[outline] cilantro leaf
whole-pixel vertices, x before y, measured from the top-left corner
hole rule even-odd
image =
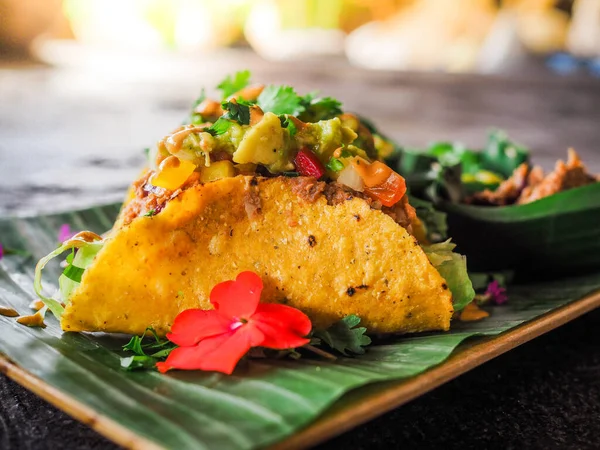
[[[152,209],[150,210],[144,214],[142,215],[145,217],[151,217],[155,215],[156,213],[155,209]]]
[[[142,347],[142,338],[138,336],[133,336],[127,344],[123,346],[123,350],[132,352],[136,355],[145,356],[145,353]]]
[[[227,98],[233,94],[244,88],[248,85],[250,80],[251,74],[249,70],[243,70],[235,73],[233,77],[229,75],[216,87],[221,90],[223,99]]]
[[[304,112],[298,117],[305,122],[317,122],[321,120],[328,120],[342,114],[341,104],[338,100],[331,97],[327,97],[315,98],[316,94],[314,93],[309,93],[302,98],[302,105],[304,108]]]
[[[232,122],[222,117],[210,126],[202,131],[207,132],[213,136],[220,135],[224,134],[231,126]]]
[[[164,360],[176,346],[168,340],[159,338],[153,328],[148,327],[142,336],[133,336],[128,343],[123,346],[123,350],[133,352],[134,356],[121,357],[121,368],[129,371],[139,369],[150,369],[154,367],[158,361]],[[153,342],[144,342],[144,335],[148,332],[152,333],[154,340]]]
[[[289,114],[290,115],[297,116],[304,111],[305,108],[302,103],[302,97],[299,96],[292,87],[284,85],[281,86],[269,85],[262,91],[257,100],[257,103],[264,112],[271,112],[277,115]]]
[[[226,111],[219,119],[209,127],[203,130],[203,131],[207,132],[213,136],[222,135],[231,127],[232,121],[236,121],[242,125],[249,125],[250,119],[250,107],[254,103],[239,99],[241,100],[227,102],[225,101],[221,103],[221,107]]]
[[[221,118],[238,121],[237,122],[242,125],[249,125],[250,121],[250,107],[253,103],[242,100],[238,100],[240,101],[222,102],[221,106],[226,112]]]
[[[333,349],[338,351],[344,355],[348,355],[347,351],[354,354],[364,354],[365,351],[363,347],[367,346],[371,343],[371,339],[365,334],[367,328],[363,327],[354,328],[359,324],[361,319],[355,315],[348,315],[325,330],[316,330],[313,335]]]

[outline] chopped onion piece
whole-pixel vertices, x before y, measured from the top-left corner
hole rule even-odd
[[[350,164],[339,172],[337,182],[347,186],[356,191],[360,192],[364,192],[364,183],[361,177],[356,170],[352,164]]]

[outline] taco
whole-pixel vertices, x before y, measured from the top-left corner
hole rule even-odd
[[[53,302],[51,309],[60,316],[64,331],[98,331],[140,334],[150,325],[159,335],[168,332],[178,312],[192,308],[210,309],[209,295],[212,286],[248,269],[260,275],[264,282],[263,301],[289,304],[307,314],[316,328],[324,328],[352,313],[373,333],[448,330],[453,313],[474,298],[463,257],[452,252],[453,246],[449,242],[423,246],[427,233],[408,200],[404,179],[379,160],[381,152],[387,152],[392,144],[356,116],[342,112],[339,102],[328,97],[300,96],[289,86],[239,86],[238,93],[229,92],[220,104],[202,98],[188,123],[163,138],[150,153],[150,167],[134,184],[113,229],[104,237],[77,236],[54,253],[76,246],[79,250],[61,277],[62,304]],[[69,267],[80,268],[79,277],[71,278]]]

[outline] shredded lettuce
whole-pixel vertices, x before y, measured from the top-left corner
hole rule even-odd
[[[84,271],[92,262],[104,243],[103,239],[90,242],[84,240],[76,237],[69,240],[52,252],[40,260],[36,266],[34,280],[34,289],[36,293],[55,317],[59,319],[64,311],[64,306],[60,303],[66,303],[72,293],[79,284]],[[72,259],[67,257],[68,264],[59,278],[59,289],[60,299],[46,296],[43,291],[42,284],[42,271],[49,261],[67,251],[75,248],[79,249]]]
[[[77,252],[71,264],[67,266],[59,278],[59,291],[63,302],[66,302],[70,297],[75,288],[80,284],[82,276],[85,270],[93,261],[96,255],[102,247],[103,243],[101,242],[94,242],[80,248]]]
[[[455,311],[460,311],[473,300],[475,293],[467,271],[466,262],[466,257],[457,253],[452,252],[456,246],[448,240],[447,241],[422,247],[431,262],[446,281],[453,297],[453,303]]]

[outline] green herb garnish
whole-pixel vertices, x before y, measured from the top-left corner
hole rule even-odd
[[[213,124],[208,128],[206,128],[202,131],[207,132],[213,136],[220,135],[224,134],[231,126],[232,122],[228,120],[221,117]]]
[[[333,157],[332,157],[326,165],[327,169],[334,172],[338,172],[342,170],[345,166],[344,165],[340,159]]]
[[[133,336],[128,343],[123,346],[123,350],[134,353],[134,356],[121,357],[121,367],[126,370],[147,369],[155,367],[156,363],[163,360],[169,355],[171,351],[178,346],[165,339],[159,338],[154,329],[149,326],[142,336]],[[154,340],[150,342],[144,342],[144,337],[149,331],[152,335]]]
[[[251,74],[249,70],[244,70],[236,73],[232,76],[228,75],[222,82],[218,84],[217,88],[222,91],[222,98],[225,99],[229,97],[240,90],[248,86],[250,80]]]
[[[226,112],[221,118],[237,121],[241,125],[249,125],[250,121],[250,107],[254,104],[241,99],[237,101],[222,102],[221,106]]]
[[[207,132],[213,136],[224,134],[231,126],[234,120],[241,125],[249,125],[250,119],[250,107],[254,104],[241,99],[237,101],[222,102],[221,106],[226,112],[214,123],[209,127],[202,131]]]
[[[152,209],[150,210],[143,215],[145,217],[151,217],[155,215],[156,213],[155,209]]]
[[[355,315],[348,315],[325,330],[316,330],[312,335],[319,339],[333,349],[345,355],[349,352],[353,354],[365,354],[364,348],[370,344],[372,340],[364,333],[367,331],[365,327],[354,328],[360,323],[361,319]]]
[[[331,97],[316,97],[317,93],[313,92],[308,94],[301,98],[301,104],[305,109],[299,117],[302,120],[306,122],[317,122],[321,120],[328,120],[342,114],[341,104],[338,100]]]
[[[258,106],[265,112],[271,112],[278,115],[282,115],[286,114],[296,116],[303,112],[305,108],[302,103],[302,97],[299,96],[292,87],[283,85],[279,86],[270,85],[265,88],[258,97],[257,102]]]

